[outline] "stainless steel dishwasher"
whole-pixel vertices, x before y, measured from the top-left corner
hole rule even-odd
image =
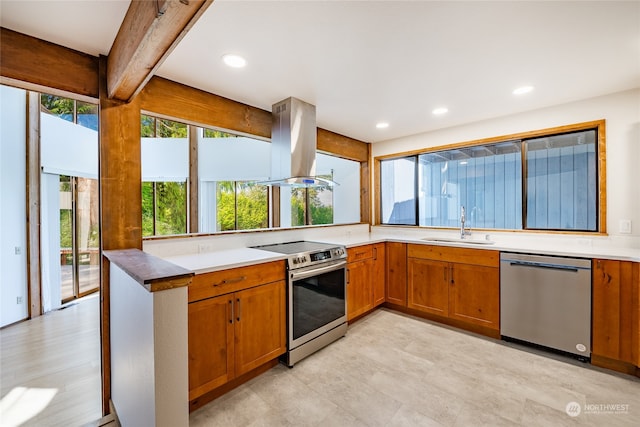
[[[501,333],[504,338],[531,343],[574,355],[583,360],[589,360],[591,351],[591,260],[585,259],[510,253],[500,253]]]

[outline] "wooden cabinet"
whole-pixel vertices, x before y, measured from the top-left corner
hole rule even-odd
[[[386,302],[401,306],[407,306],[407,243],[389,242],[386,245]]]
[[[373,307],[373,286],[371,278],[372,276],[372,261],[371,258],[348,263],[347,268],[347,319],[351,320],[372,309]]]
[[[408,261],[408,275],[409,279],[407,304],[408,308],[416,309],[445,317],[447,317],[449,312],[449,285],[450,265],[446,262],[417,258],[410,258]]]
[[[408,278],[407,307],[443,317],[492,329],[499,330],[499,255],[497,251],[409,244],[407,251],[408,259],[407,264]]]
[[[593,263],[592,274],[593,283],[592,320],[592,351],[593,355],[640,366],[640,264],[631,262],[595,259]]]
[[[236,311],[234,311],[235,359],[235,375],[237,376],[247,372],[283,354],[286,350],[286,298],[286,285],[284,281],[279,281],[238,292],[234,294],[236,304]]]
[[[234,323],[232,317],[232,309],[233,301],[232,297],[222,296],[188,304],[188,345],[189,367],[189,399],[191,400],[209,391],[214,389],[232,379],[234,375]]]
[[[373,306],[376,307],[384,303],[386,299],[386,292],[385,288],[386,282],[386,243],[379,243],[374,245],[373,250],[374,250],[372,275],[373,285]]]
[[[347,319],[351,320],[371,310],[376,306],[384,302],[385,296],[384,290],[385,278],[385,244],[380,244],[366,245],[348,249],[347,260]]]
[[[202,298],[189,303],[188,310],[189,392],[189,400],[193,400],[241,375],[254,369],[278,357],[286,351],[286,287],[284,279],[284,264],[279,262],[256,266],[229,270],[197,276],[194,295]],[[270,283],[260,284],[256,282],[274,279]],[[236,291],[217,295],[231,288]],[[247,289],[242,289],[242,283],[250,285]]]
[[[449,289],[449,318],[475,324],[489,328],[499,330],[499,268],[475,265],[452,263],[451,285]]]

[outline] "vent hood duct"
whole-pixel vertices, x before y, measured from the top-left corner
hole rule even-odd
[[[316,152],[317,142],[316,111],[315,106],[295,98],[291,97],[272,105],[272,112],[273,123],[271,145],[271,174],[272,180],[260,182],[263,184],[277,186],[310,187],[323,187],[337,185],[337,183],[316,176]]]

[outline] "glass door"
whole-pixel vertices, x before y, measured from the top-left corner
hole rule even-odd
[[[60,175],[60,240],[61,284],[61,299],[63,303],[83,296],[98,290],[100,277],[99,235],[98,180]]]

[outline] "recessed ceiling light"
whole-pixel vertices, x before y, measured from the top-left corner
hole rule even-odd
[[[448,112],[448,108],[444,107],[440,107],[435,109],[432,111],[432,114],[437,115],[442,115]]]
[[[234,54],[225,54],[222,58],[224,63],[230,67],[236,68],[240,68],[245,67],[247,62],[246,59],[238,55]]]
[[[523,86],[515,89],[512,93],[515,95],[521,95],[529,93],[533,91],[534,87],[532,86]]]
[[[385,122],[380,122],[376,124],[376,128],[381,129],[385,129],[389,127],[389,123]]]

